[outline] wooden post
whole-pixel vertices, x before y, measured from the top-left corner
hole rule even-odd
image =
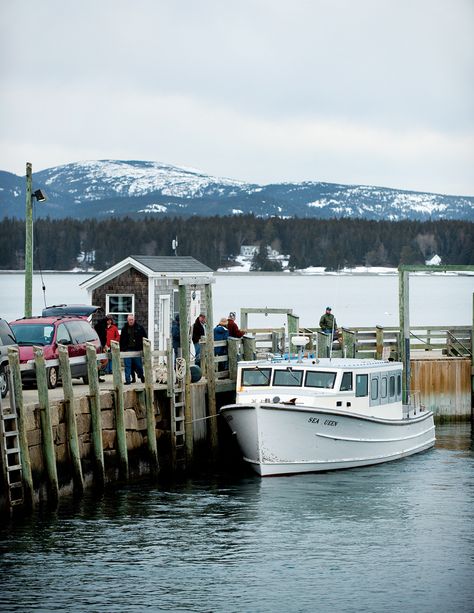
[[[317,333],[317,358],[325,358],[329,357],[330,349],[330,343],[332,342],[330,336],[318,330]]]
[[[299,329],[299,317],[295,316],[288,312],[287,317],[287,325],[288,333],[289,349],[290,355],[297,352],[296,347],[292,344],[291,340],[294,335],[298,335]]]
[[[26,506],[31,508],[33,505],[33,498],[34,494],[32,474],[30,457],[26,429],[26,418],[23,400],[22,386],[19,357],[19,350],[15,347],[8,347],[9,366],[11,375],[10,380],[13,384],[10,390],[10,397],[13,397],[16,408],[19,437],[20,452],[24,493],[24,502]]]
[[[207,340],[207,356],[209,366],[207,376],[208,405],[210,440],[211,448],[215,454],[218,444],[217,422],[216,399],[215,367],[214,358],[213,314],[212,301],[212,285],[209,283],[205,285],[205,291],[207,314],[206,338]]]
[[[241,308],[240,313],[240,321],[241,329],[244,330],[248,330],[248,312],[244,309]]]
[[[59,490],[54,442],[51,416],[49,404],[47,381],[46,368],[42,347],[33,346],[33,351],[34,355],[40,412],[40,416],[42,439],[42,446],[47,475],[49,500],[53,506],[57,506],[59,499]]]
[[[242,337],[243,351],[243,359],[246,361],[252,361],[256,359],[256,339],[251,337]]]
[[[380,360],[382,360],[383,356],[384,333],[383,328],[382,326],[377,325],[376,328],[376,350],[375,359]]]
[[[402,387],[402,400],[403,404],[409,404],[410,380],[410,332],[409,309],[409,271],[402,266],[399,266],[399,303],[400,337],[400,347],[403,366]]]
[[[347,329],[342,328],[342,335],[343,355],[344,357],[353,358],[355,357],[355,333]]]
[[[75,493],[82,495],[84,489],[84,485],[79,446],[76,419],[74,407],[74,396],[69,359],[68,348],[63,345],[58,345],[58,355],[61,371],[65,408],[69,456],[71,460],[72,466],[74,487]]]
[[[474,292],[473,295],[473,306],[472,317],[471,338],[471,432],[474,432]]]
[[[89,390],[89,402],[91,418],[91,431],[94,459],[94,470],[96,483],[99,488],[103,488],[105,483],[105,474],[103,448],[102,433],[102,426],[98,374],[96,348],[92,343],[87,343],[86,348],[87,368],[88,372]]]
[[[236,380],[237,376],[238,352],[238,348],[241,341],[237,338],[229,337],[228,340],[228,351],[229,373],[229,378],[234,381]]]
[[[115,401],[114,405],[115,413],[115,420],[117,439],[117,449],[119,461],[119,473],[122,479],[128,480],[128,456],[124,415],[124,397],[122,375],[120,365],[120,349],[118,341],[111,341],[113,380],[115,391]]]
[[[151,348],[151,342],[147,339],[143,339],[144,368],[145,386],[146,420],[147,424],[147,442],[150,465],[152,473],[158,473],[159,469],[158,455],[157,452],[156,429],[154,403],[154,391],[153,372]]]
[[[26,162],[26,195],[25,218],[25,294],[24,317],[32,317],[32,289],[33,267],[33,220],[32,167],[32,163]]]
[[[272,334],[272,353],[276,354],[277,353],[279,352],[279,332],[277,331],[272,331],[271,336]]]

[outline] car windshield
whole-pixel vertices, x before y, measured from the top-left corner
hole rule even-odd
[[[54,326],[50,324],[35,323],[27,324],[28,323],[20,324],[16,324],[14,323],[10,325],[14,332],[19,345],[47,345],[52,343],[54,332]]]

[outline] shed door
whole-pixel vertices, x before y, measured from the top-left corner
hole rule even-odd
[[[165,351],[167,347],[167,342],[170,337],[170,327],[171,323],[170,306],[170,295],[160,295],[159,298],[159,314],[158,345],[158,349],[161,351]]]

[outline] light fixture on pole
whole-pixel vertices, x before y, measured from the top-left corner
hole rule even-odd
[[[33,197],[39,202],[46,202],[46,197],[42,189],[37,189],[34,193],[32,190],[32,164],[27,161],[26,168],[26,199],[25,222],[25,298],[24,317],[32,317],[32,290],[33,268]]]

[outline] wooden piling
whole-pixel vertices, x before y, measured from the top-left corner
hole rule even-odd
[[[347,329],[343,328],[342,331],[342,343],[343,355],[344,357],[353,358],[355,357],[355,333]]]
[[[154,389],[153,372],[151,348],[151,342],[147,339],[143,339],[144,368],[145,386],[146,424],[147,422],[147,443],[150,465],[152,472],[156,474],[159,470],[159,466],[157,448],[154,403]]]
[[[228,340],[228,352],[229,374],[229,378],[234,381],[236,380],[237,376],[238,352],[238,349],[241,341],[237,338],[229,337]]]
[[[217,423],[215,369],[214,360],[214,344],[213,327],[212,290],[212,284],[207,284],[205,290],[208,324],[206,328],[208,371],[206,374],[207,379],[208,405],[210,440],[211,447],[214,455],[217,450],[218,442]]]
[[[53,506],[57,506],[59,499],[59,490],[53,434],[51,414],[48,395],[47,378],[45,361],[42,347],[33,346],[33,350],[35,363],[36,375],[40,413],[40,417],[42,440],[42,447],[48,482],[48,493],[49,501]]]
[[[69,359],[68,348],[63,345],[58,345],[58,357],[60,365],[65,407],[65,415],[67,431],[68,449],[72,466],[74,489],[76,494],[82,495],[84,488],[84,483],[81,462],[76,419],[74,407],[74,396]]]
[[[376,350],[375,359],[380,360],[382,360],[383,356],[384,331],[382,326],[377,325],[376,328]]]
[[[299,331],[299,317],[296,316],[288,312],[287,317],[287,324],[289,343],[289,353],[297,353],[297,348],[292,344],[291,337],[298,335]]]
[[[89,390],[89,402],[91,417],[91,429],[94,458],[94,469],[96,484],[99,488],[103,488],[105,481],[105,473],[102,434],[102,426],[99,385],[98,379],[97,356],[95,345],[87,342],[86,351]]]
[[[243,353],[243,359],[246,361],[251,361],[256,359],[256,339],[251,337],[246,337],[242,337]]]
[[[115,415],[115,420],[117,439],[117,449],[119,461],[119,474],[122,479],[127,480],[129,475],[128,466],[128,455],[124,414],[124,396],[122,376],[120,365],[120,350],[119,343],[115,341],[111,341],[113,381],[115,390],[115,401],[114,405]]]
[[[19,350],[15,347],[8,347],[8,352],[9,364],[11,375],[10,380],[13,384],[10,390],[10,398],[12,398],[15,404],[17,416],[17,422],[19,437],[20,454],[24,493],[24,505],[32,509],[34,497],[34,493],[33,482],[26,426],[25,411],[23,401],[22,384],[19,357]]]
[[[317,358],[325,358],[329,357],[330,349],[330,344],[331,340],[330,335],[324,333],[318,330],[317,333]]]

